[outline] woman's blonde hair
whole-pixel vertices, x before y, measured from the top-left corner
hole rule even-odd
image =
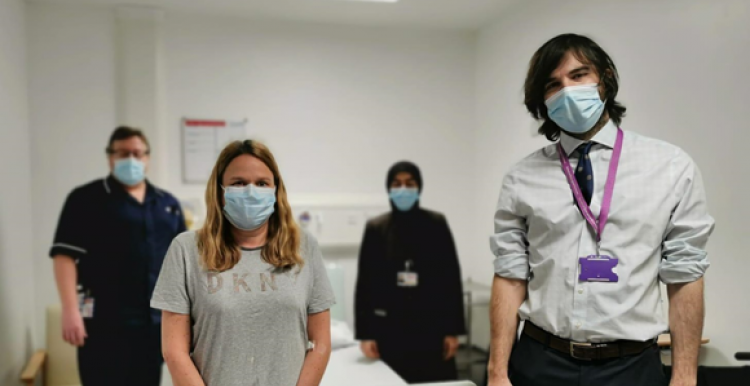
[[[261,255],[264,261],[278,268],[302,267],[303,261],[299,253],[300,245],[300,231],[293,218],[291,208],[288,202],[284,183],[273,155],[265,145],[256,141],[246,140],[232,142],[223,149],[214,167],[207,185],[205,197],[207,212],[205,224],[197,233],[197,244],[204,268],[210,271],[222,272],[232,268],[240,261],[241,251],[232,234],[232,226],[223,214],[222,201],[223,193],[222,182],[224,173],[230,163],[239,156],[245,154],[258,158],[270,169],[274,176],[274,183],[276,187],[276,200],[275,209],[268,221],[268,233],[266,245],[262,249]]]

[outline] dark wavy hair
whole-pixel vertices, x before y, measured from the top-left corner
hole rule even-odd
[[[625,115],[626,107],[615,100],[619,89],[619,77],[617,69],[610,56],[596,43],[588,37],[574,34],[564,34],[554,37],[538,49],[531,59],[524,87],[525,95],[524,102],[528,111],[535,119],[544,121],[537,131],[551,141],[558,141],[562,129],[548,117],[547,108],[545,104],[545,87],[553,71],[557,68],[568,52],[572,54],[581,62],[593,66],[604,88],[605,110],[608,114],[610,119],[619,125]]]

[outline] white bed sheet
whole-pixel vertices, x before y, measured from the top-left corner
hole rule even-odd
[[[362,354],[358,345],[333,351],[326,371],[321,382],[320,386],[401,386],[408,384],[383,362],[378,360],[372,360],[368,359]]]

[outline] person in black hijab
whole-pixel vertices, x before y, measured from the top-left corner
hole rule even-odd
[[[411,162],[399,162],[389,170],[386,183],[392,208],[390,212],[370,220],[367,224],[359,256],[359,266],[355,297],[355,331],[363,352],[368,357],[381,359],[409,383],[456,380],[457,372],[454,356],[458,347],[458,336],[465,334],[464,309],[460,268],[453,237],[443,214],[420,208],[419,200],[423,185],[420,169]]]

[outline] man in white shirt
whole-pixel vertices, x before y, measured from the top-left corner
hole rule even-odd
[[[544,122],[538,131],[554,143],[534,153],[515,165],[504,179],[495,217],[495,232],[491,239],[491,248],[496,257],[492,301],[492,334],[489,386],[595,385],[599,386],[696,385],[698,354],[704,317],[703,276],[709,265],[705,246],[715,224],[708,211],[700,172],[690,157],[678,147],[619,128],[626,109],[615,100],[618,90],[618,72],[612,60],[596,43],[584,36],[565,34],[548,41],[532,57],[525,86],[525,105],[533,117]],[[655,338],[664,331],[672,331],[673,373],[670,383],[663,371]],[[668,326],[662,313],[659,280],[667,285],[670,303]],[[516,342],[518,319],[526,321],[520,339]]]

